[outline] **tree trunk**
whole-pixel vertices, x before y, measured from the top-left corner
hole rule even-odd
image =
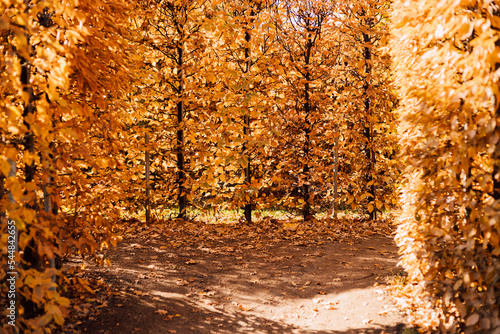
[[[244,132],[245,140],[243,146],[243,152],[246,157],[247,164],[244,170],[246,187],[249,187],[251,183],[251,172],[250,155],[248,151],[248,147],[246,146],[250,133],[250,111],[248,106],[246,113],[244,117]],[[244,73],[248,75],[249,74],[251,65],[250,52],[248,45],[251,39],[251,35],[248,29],[245,33],[245,40],[247,44],[245,48],[245,69]],[[246,202],[244,208],[244,212],[245,220],[250,224],[252,220],[252,206],[250,202]],[[252,11],[250,16],[254,16],[254,12]],[[247,90],[248,93],[248,87]]]
[[[335,125],[335,129],[334,134],[335,132],[334,149],[334,162],[333,173],[334,171],[333,193],[332,214],[333,218],[337,218],[337,211],[336,204],[337,206],[338,188],[338,169],[339,165],[338,160],[338,125]]]
[[[500,200],[500,153],[497,149],[493,155],[493,170],[492,174],[493,184],[493,191],[492,196],[495,200],[496,201]],[[498,120],[499,117],[500,119],[500,108],[499,106],[496,110],[495,114]],[[497,124],[497,128],[498,130],[498,126]]]
[[[183,56],[183,41],[181,44],[177,47],[178,57],[178,67],[177,71],[179,87],[178,88],[178,96],[179,100],[177,103],[177,123],[178,127],[177,134],[177,167],[178,171],[177,180],[177,184],[179,192],[178,197],[179,213],[178,218],[186,219],[187,198],[185,185],[186,177],[184,161],[184,132],[183,128],[184,114],[184,73],[183,64],[184,60]]]
[[[146,185],[146,190],[145,188],[146,195],[145,212],[146,224],[150,224],[150,161],[149,150],[146,146],[145,159],[145,163]],[[148,147],[149,141],[149,135],[147,132],[145,135],[145,143]]]
[[[23,112],[23,123],[27,129],[23,140],[25,155],[33,156],[34,152],[34,135],[30,124],[27,120],[34,112],[34,99],[33,90],[30,82],[31,72],[31,66],[28,60],[21,56],[20,57],[21,71],[20,80],[23,87],[23,92],[27,93],[29,97],[28,101],[25,106]],[[36,243],[32,238],[28,243],[24,249],[20,265],[27,269],[32,269],[41,270],[41,260],[36,248]],[[37,306],[31,301],[22,297],[20,301],[24,309],[24,319],[31,319],[35,317],[38,310]],[[36,170],[34,161],[24,166],[25,181],[27,184],[33,182]],[[26,203],[26,208],[29,209],[37,210],[36,193],[33,193],[33,199]],[[29,49],[27,53],[31,53],[30,46],[30,36],[26,35],[27,44]],[[29,234],[30,230],[30,225],[26,223],[26,233]],[[29,8],[30,0],[25,0],[25,5]]]
[[[308,69],[305,76],[306,81],[304,87],[304,96],[305,100],[304,107],[305,116],[304,133],[305,137],[304,146],[304,153],[303,170],[302,172],[305,178],[303,186],[303,195],[304,205],[302,211],[304,221],[308,221],[311,217],[310,194],[310,171],[309,162],[310,140],[311,127],[310,120],[311,113],[310,88],[311,75]],[[305,54],[305,63],[307,67],[310,63],[310,60],[313,44],[311,35],[312,31],[308,28],[307,40]]]
[[[375,193],[376,189],[372,174],[375,172],[375,156],[373,148],[373,125],[371,120],[365,120],[364,135],[366,139],[366,147],[365,145],[366,158],[368,162],[368,169],[366,175],[366,183],[371,183],[368,189],[372,196],[373,209],[370,213],[370,219],[375,220],[377,216],[377,208],[375,204]],[[364,111],[366,117],[371,116],[370,99],[368,95],[369,84],[368,79],[371,72],[371,67],[369,63],[371,60],[371,50],[365,45],[364,52],[365,67],[364,71],[366,75],[365,78],[365,82],[363,87],[364,95]],[[371,43],[371,39],[369,35],[363,32],[363,43],[367,44]]]
[[[5,190],[5,177],[1,172],[0,174],[0,201],[3,201],[4,196],[7,194]],[[6,219],[6,211],[2,211],[4,210],[0,211],[0,221],[2,221],[5,217]]]

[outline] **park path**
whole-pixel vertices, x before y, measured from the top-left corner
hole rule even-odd
[[[346,232],[341,238],[340,233],[322,230],[318,233],[300,233],[300,227],[286,233],[267,234],[267,238],[251,237],[253,232],[241,233],[228,239],[228,230],[217,231],[202,238],[198,238],[203,232],[192,229],[191,239],[185,229],[145,228],[134,237],[128,238],[106,254],[114,265],[110,268],[94,268],[94,274],[110,286],[110,296],[94,317],[81,325],[84,332],[113,334],[134,333],[175,333],[180,334],[203,333],[250,333],[281,334],[304,333],[309,334],[332,333],[390,333],[394,334],[411,333],[402,314],[398,312],[385,287],[401,270],[396,267],[398,260],[397,249],[391,236],[383,232],[362,234],[358,233],[350,241]]]

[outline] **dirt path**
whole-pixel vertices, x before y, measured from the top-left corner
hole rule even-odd
[[[203,238],[176,238],[175,229],[165,234],[152,230],[122,242],[108,254],[113,264],[112,268],[97,268],[97,274],[111,286],[112,296],[100,309],[101,313],[92,321],[84,322],[82,330],[91,333],[179,333],[317,333],[405,333],[404,317],[396,311],[384,288],[388,278],[398,272],[396,248],[391,238],[379,235],[357,238],[355,242],[340,242],[324,233],[322,238],[292,237],[275,238],[265,241],[242,234],[233,238]],[[200,235],[199,230],[192,235]]]

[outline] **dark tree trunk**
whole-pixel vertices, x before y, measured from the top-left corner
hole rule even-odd
[[[304,152],[303,168],[302,173],[305,178],[303,186],[303,195],[304,205],[302,211],[304,221],[311,219],[310,173],[309,161],[310,145],[311,122],[310,119],[312,111],[310,97],[310,88],[311,74],[308,69],[305,76],[306,81],[304,87],[304,96],[305,100],[304,104],[305,122],[303,130],[305,139],[303,148]],[[312,29],[309,29],[307,36],[307,42],[305,50],[305,62],[306,66],[310,65],[311,54],[313,46],[312,36],[311,38]]]
[[[250,156],[247,145],[243,144],[243,152],[246,156],[247,164],[244,170],[245,178],[245,182],[248,187],[251,183],[251,171]],[[251,39],[250,31],[249,33],[248,29],[245,33],[245,40],[247,43],[247,47],[245,47],[245,74],[249,74],[251,65],[250,52],[248,45]],[[244,212],[245,220],[250,224],[252,220],[252,206],[250,202],[246,202],[244,208]],[[244,133],[245,139],[250,135],[250,118],[249,111],[248,109],[244,119]],[[254,16],[254,12],[252,11],[250,16]],[[246,144],[247,140],[245,140],[245,142]]]
[[[495,200],[496,201],[500,200],[500,153],[498,149],[497,149],[493,155],[493,174],[492,172],[493,180],[493,192],[492,196]],[[500,118],[500,107],[498,107],[496,111],[496,115],[497,119]],[[497,132],[498,130],[498,124],[497,126]]]
[[[368,167],[365,179],[367,184],[371,182],[371,184],[367,190],[372,194],[373,209],[370,213],[370,219],[375,220],[377,216],[377,208],[375,204],[375,193],[376,189],[372,174],[375,169],[375,156],[373,148],[373,128],[371,120],[365,120],[364,131],[364,135],[366,139],[366,144],[365,148],[366,158],[368,162]],[[371,51],[369,47],[365,46],[364,51],[365,68],[364,71],[366,75],[363,87],[364,97],[364,113],[367,118],[371,116],[370,99],[368,95],[369,86],[368,79],[371,72],[371,67],[370,63],[371,59]],[[369,35],[363,32],[363,41],[365,44],[371,43],[371,39]]]
[[[338,208],[337,208],[338,186],[338,174],[339,164],[338,155],[338,151],[339,139],[338,141],[339,132],[338,128],[340,127],[336,123],[335,127],[334,156],[334,165],[333,169],[334,175],[333,194],[332,213],[333,218],[337,218],[337,212]]]
[[[178,98],[180,99],[177,103],[177,122],[178,126],[177,135],[177,162],[178,176],[177,174],[178,198],[179,211],[178,218],[186,219],[187,197],[185,185],[186,177],[184,159],[184,132],[183,128],[184,114],[184,103],[182,99],[184,98],[184,73],[183,64],[184,60],[183,56],[183,45],[181,41],[181,45],[177,47],[178,57],[178,80],[179,84],[178,89]]]
[[[26,153],[32,156],[34,153],[34,135],[31,129],[31,125],[27,120],[34,112],[34,97],[32,88],[30,82],[31,70],[31,66],[27,59],[21,56],[20,55],[21,73],[20,77],[24,92],[28,94],[29,99],[23,111],[24,124],[28,130],[24,136],[23,142],[24,150]],[[27,269],[32,269],[41,270],[41,260],[36,248],[36,243],[32,238],[25,247],[21,260],[21,266]],[[32,301],[21,298],[20,302],[24,309],[24,313],[23,317],[26,319],[31,319],[35,317],[39,311],[35,304]],[[36,167],[33,161],[32,162],[24,165],[25,181],[26,183],[30,183],[34,181]],[[32,200],[25,205],[29,209],[37,210],[36,196],[34,196]],[[29,234],[30,226],[26,223],[26,233]],[[27,35],[27,44],[30,45],[30,39]]]
[[[146,191],[145,189],[146,195],[145,212],[146,220],[146,224],[150,224],[150,161],[149,150],[150,149],[146,148],[145,157],[145,163],[146,185]],[[146,133],[145,138],[145,143],[147,147],[149,143],[149,134]]]

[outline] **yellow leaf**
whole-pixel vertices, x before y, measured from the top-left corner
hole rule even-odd
[[[4,18],[0,18],[0,30],[4,30],[8,28],[9,26],[9,22],[8,20]]]
[[[14,161],[16,161],[17,157],[17,150],[15,148],[11,147],[10,147],[6,149],[4,155],[5,156],[10,159]]]
[[[48,323],[49,324],[52,319],[52,316],[49,314],[45,314],[37,320],[38,322],[38,326],[41,328],[45,327]]]
[[[0,159],[0,170],[5,177],[8,177],[9,175],[10,169],[11,167],[8,161],[4,158],[2,159]]]
[[[463,40],[469,38],[473,31],[474,25],[473,26],[472,22],[465,22],[459,29],[457,32],[459,39]]]
[[[54,315],[58,314],[58,315],[62,316],[62,313],[59,307],[53,304],[46,304],[45,309],[48,314]]]
[[[64,319],[62,315],[60,314],[54,314],[53,317],[55,322],[60,326],[62,326],[64,323]]]
[[[28,224],[32,223],[34,219],[36,214],[34,210],[29,209],[25,209],[23,212],[24,219],[25,223],[29,223]]]
[[[44,293],[43,288],[40,286],[36,286],[33,291],[33,294],[35,301],[41,301],[43,299]]]
[[[101,158],[97,159],[97,165],[102,168],[107,168],[108,164],[107,160],[104,158]]]
[[[290,230],[296,230],[299,224],[297,223],[284,223],[283,226],[285,229]]]
[[[14,183],[11,187],[10,189],[11,193],[14,198],[15,201],[19,201],[21,200],[23,196],[23,192],[22,187],[19,183]]]
[[[64,307],[69,307],[70,303],[70,300],[68,298],[64,297],[58,297],[57,299],[56,297],[56,302],[57,300],[58,304]]]

